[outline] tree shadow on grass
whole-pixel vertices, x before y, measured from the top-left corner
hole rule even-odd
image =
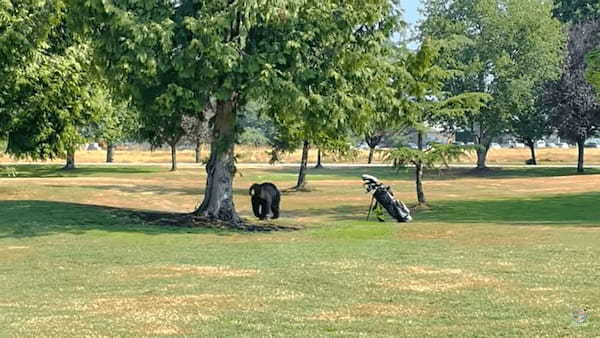
[[[222,235],[229,235],[233,233],[255,231],[300,230],[299,228],[278,226],[275,230],[271,224],[262,224],[257,226],[250,224],[238,229],[205,227],[189,227],[189,224],[177,224],[176,220],[181,220],[188,214],[176,214],[117,208],[103,206],[47,201],[22,200],[18,201],[0,201],[0,238],[15,238],[44,236],[58,233],[83,234],[88,231],[97,230],[109,232],[140,233],[150,235],[169,234],[202,233]],[[169,223],[160,222],[163,216]],[[248,227],[254,226],[254,230]]]
[[[20,165],[8,166],[15,169],[16,173],[14,179],[23,178],[48,178],[71,177],[109,176],[118,175],[124,175],[147,174],[160,172],[165,170],[164,168],[154,167],[120,167],[114,167],[106,166],[108,167],[97,166],[81,167],[70,170],[63,170],[63,165]],[[12,178],[9,176],[4,176],[7,178]]]
[[[581,194],[568,194],[543,197],[506,199],[500,200],[477,200],[443,201],[435,202],[432,208],[417,214],[416,219],[422,221],[431,221],[451,223],[502,223],[518,225],[572,226],[595,227],[600,226],[600,191]]]
[[[161,185],[150,185],[146,184],[126,185],[94,184],[82,184],[75,186],[78,188],[96,190],[106,190],[122,192],[122,193],[137,194],[149,193],[157,195],[175,194],[182,195],[200,196],[205,194],[205,187],[176,187]],[[248,195],[248,189],[242,188],[233,188],[234,195]],[[66,184],[62,185],[58,184],[48,186],[57,189],[73,189],[74,185]]]

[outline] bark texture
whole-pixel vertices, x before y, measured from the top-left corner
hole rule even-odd
[[[107,145],[106,162],[109,163],[113,163],[114,161],[114,153],[115,147],[113,143],[112,142],[108,142]]]
[[[487,158],[487,157],[491,143],[491,141],[487,141],[479,144],[480,148],[477,149],[477,169],[487,169],[487,164],[486,166]]]
[[[241,220],[235,209],[233,198],[233,178],[236,170],[234,159],[234,146],[237,102],[233,99],[226,101],[218,101],[216,105],[216,114],[214,118],[214,126],[210,158],[206,166],[207,176],[206,188],[203,201],[194,214],[211,219],[223,221],[235,224],[240,224]]]
[[[420,204],[427,204],[426,198],[424,193],[423,182],[423,165],[422,161],[418,160],[415,164],[415,174],[416,190],[418,202]],[[422,151],[424,150],[423,133],[418,131],[417,142],[418,150]]]
[[[372,164],[374,152],[375,148],[380,144],[383,139],[383,135],[366,135],[365,137],[365,141],[369,147],[370,149],[369,151],[368,164]]]
[[[302,156],[300,166],[297,184],[296,185],[293,189],[304,189],[306,186],[306,175],[308,159],[309,146],[309,142],[304,140]]]
[[[75,151],[73,150],[69,150],[68,152],[67,150],[66,163],[63,169],[66,170],[71,170],[76,169],[75,158]]]
[[[535,148],[535,142],[532,140],[528,140],[527,143],[531,153],[531,165],[537,165],[536,153]]]
[[[171,167],[170,171],[172,171],[172,172],[177,170],[177,145],[176,143],[174,144],[170,144],[171,150]]]
[[[585,138],[581,138],[577,141],[578,149],[578,159],[577,172],[579,173],[583,173],[584,171],[584,165],[585,145]]]
[[[315,168],[318,169],[323,168],[322,161],[322,155],[320,147],[317,151],[317,162]]]
[[[201,142],[199,141],[196,142],[195,153],[195,163],[197,163],[197,164],[202,162],[201,157]]]

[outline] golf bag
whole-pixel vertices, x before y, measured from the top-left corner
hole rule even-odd
[[[368,221],[371,211],[376,209],[380,205],[395,219],[399,222],[410,222],[412,219],[410,211],[405,204],[397,200],[393,197],[393,193],[390,186],[383,185],[376,177],[369,175],[362,175],[363,183],[367,193],[371,193],[372,197],[367,218]],[[378,217],[379,221],[383,221],[383,218]],[[372,204],[375,200],[375,205]]]

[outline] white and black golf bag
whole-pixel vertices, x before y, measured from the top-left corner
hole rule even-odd
[[[369,175],[362,175],[363,184],[367,192],[372,194],[372,198],[367,219],[369,219],[371,211],[376,209],[380,205],[395,219],[399,222],[410,222],[412,219],[409,208],[402,202],[394,198],[393,193],[390,186],[383,185],[376,177]],[[379,221],[383,221],[384,220],[378,216]],[[375,205],[372,204],[375,200]]]

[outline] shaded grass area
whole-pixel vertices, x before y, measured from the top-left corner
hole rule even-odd
[[[15,169],[15,178],[40,178],[63,177],[83,177],[98,176],[103,177],[107,176],[136,175],[154,173],[165,170],[163,168],[155,167],[118,167],[86,166],[79,166],[78,168],[70,170],[63,170],[63,166],[59,165],[15,165],[13,166],[9,166]]]
[[[365,222],[368,199],[360,190],[360,169],[310,171],[309,178],[316,191],[284,195],[283,218],[277,223],[306,223],[305,231],[262,234],[208,229],[165,227],[146,224],[130,216],[141,209],[151,209],[170,201],[198,200],[203,181],[197,171],[182,171],[174,176],[162,171],[146,173],[103,172],[82,176],[80,181],[52,177],[0,180],[0,336],[296,336],[300,337],[393,336],[595,336],[599,330],[600,289],[596,286],[600,273],[599,189],[598,176],[586,176],[587,191],[559,191],[565,186],[582,184],[582,177],[568,175],[566,171],[514,173],[510,176],[490,178],[458,175],[453,179],[438,180],[430,185],[432,209],[419,212],[411,224]],[[254,181],[274,181],[283,186],[294,184],[293,171],[258,169],[244,171],[244,176],[236,178],[236,207],[248,216],[247,186]],[[398,186],[398,194],[407,198],[413,194],[409,178],[379,167],[374,173]],[[574,324],[572,310],[585,307],[590,308],[590,320],[582,326]],[[99,177],[115,179],[105,189],[95,188]],[[533,191],[537,186],[548,190]]]
[[[65,233],[75,235],[83,235],[90,231],[99,230],[109,232],[125,233],[130,232],[151,235],[193,233],[202,232],[216,233],[220,231],[195,228],[179,228],[175,226],[158,226],[154,224],[145,224],[138,216],[139,210],[122,209],[100,206],[47,201],[24,201],[0,201],[0,210],[2,210],[2,218],[0,230],[0,238],[14,237],[19,238],[42,236]]]

